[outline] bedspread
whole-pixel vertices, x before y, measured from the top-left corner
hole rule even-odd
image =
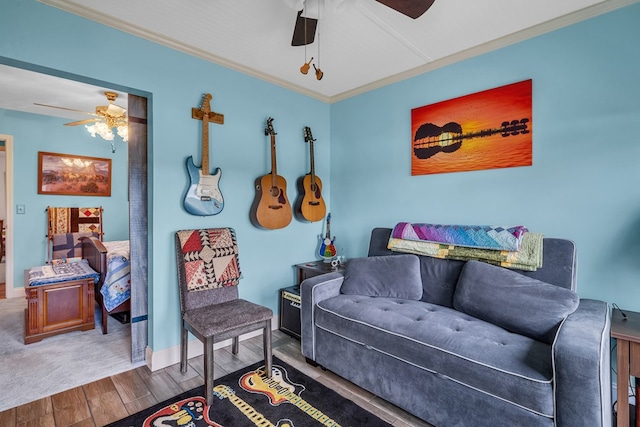
[[[109,242],[102,242],[107,250],[107,272],[105,276],[104,282],[100,290],[103,297],[103,303],[107,311],[111,311],[122,303],[130,298],[130,273],[129,250],[129,241],[113,241]]]

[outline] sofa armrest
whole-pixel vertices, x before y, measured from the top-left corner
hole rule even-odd
[[[556,427],[602,426],[612,426],[611,391],[610,344],[610,317],[608,304],[601,301],[582,299],[577,310],[566,318],[559,330],[553,345],[553,354],[554,362]]]
[[[305,279],[300,285],[301,293],[301,345],[303,355],[309,359],[315,360],[315,319],[314,312],[316,304],[326,299],[339,295],[344,278],[343,273],[333,272]]]

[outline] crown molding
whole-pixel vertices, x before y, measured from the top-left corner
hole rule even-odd
[[[581,10],[529,28],[483,44],[434,61],[401,73],[390,76],[331,97],[329,103],[335,103],[395,83],[468,59],[547,33],[581,22],[618,9],[640,2],[640,0],[610,0]]]
[[[256,70],[191,46],[166,36],[117,19],[105,17],[102,13],[72,0],[37,0],[40,2],[97,22],[124,32],[138,36],[156,43],[231,69],[329,104],[339,102],[358,95],[395,83],[465,60],[547,33],[563,28],[627,6],[640,2],[640,0],[608,0],[575,12],[463,51],[425,64],[414,68],[333,96],[327,96],[281,79],[267,75]]]

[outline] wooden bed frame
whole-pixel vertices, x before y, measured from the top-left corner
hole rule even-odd
[[[102,316],[102,330],[103,334],[107,334],[107,320],[109,314],[123,313],[130,311],[131,306],[130,299],[124,302],[110,312],[107,311],[103,302],[103,297],[100,291],[105,279],[107,272],[107,250],[101,241],[95,237],[81,237],[82,247],[82,258],[86,259],[91,267],[100,274],[100,279],[95,286],[95,300],[98,304],[101,310]]]

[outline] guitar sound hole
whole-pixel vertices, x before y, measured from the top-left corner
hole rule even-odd
[[[273,187],[273,185],[270,189],[270,194],[274,197],[278,197],[280,195],[280,191],[278,187]]]

